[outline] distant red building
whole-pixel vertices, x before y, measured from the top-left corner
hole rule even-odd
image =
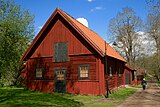
[[[125,86],[127,84],[136,84],[135,78],[135,74],[136,70],[135,69],[130,67],[131,66],[125,65],[124,74],[124,82]]]
[[[106,93],[107,87],[111,90],[124,84],[123,79],[124,66],[127,61],[121,56],[108,44],[96,33],[91,30],[83,25],[72,17],[63,11],[57,8],[51,16],[33,41],[21,59],[21,61],[25,61],[26,84],[27,88],[31,90],[35,90],[47,92],[63,92],[77,94],[82,94],[103,95]]]
[[[143,70],[137,70],[136,72],[137,80],[137,84],[141,84],[142,81],[145,76],[145,71]]]

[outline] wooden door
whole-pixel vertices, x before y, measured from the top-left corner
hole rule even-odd
[[[125,84],[130,84],[130,74],[125,74]]]
[[[63,93],[67,92],[66,91],[66,70],[64,69],[56,69],[54,72],[54,92]]]

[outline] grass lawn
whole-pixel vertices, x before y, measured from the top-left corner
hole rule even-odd
[[[135,90],[131,88],[122,88],[120,89],[116,92],[110,95],[110,99],[111,98],[122,100],[126,99],[127,97],[135,92]]]
[[[6,87],[8,88],[0,88],[0,107],[81,107],[79,106],[86,107],[113,107],[117,105],[115,104],[122,102],[127,97],[131,94],[135,92],[135,90],[127,88],[123,88],[116,92],[112,94],[111,93],[108,99],[107,99],[102,96],[96,96],[78,95],[65,94],[61,94],[53,93],[55,94],[39,92],[33,91],[25,90],[22,88],[12,88]]]
[[[142,85],[140,84],[138,85],[132,86],[135,88],[142,88]]]
[[[70,99],[64,98],[63,95],[58,94],[54,94],[38,92],[25,90],[22,88],[0,88],[0,107],[79,107],[84,104],[77,101]]]

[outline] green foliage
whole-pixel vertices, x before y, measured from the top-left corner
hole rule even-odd
[[[148,12],[146,24],[145,29],[148,34],[148,38],[152,38],[149,40],[153,40],[155,44],[153,46],[156,52],[154,56],[153,54],[153,60],[151,60],[152,64],[150,65],[153,73],[154,73],[155,76],[159,81],[160,77],[158,77],[158,74],[160,74],[160,0],[149,0],[151,1],[147,2],[148,6]]]
[[[158,81],[158,78],[156,81],[159,87],[160,87],[160,81]]]
[[[153,76],[158,76],[156,75],[160,73],[160,70],[157,69],[159,69],[158,66],[159,68],[158,64],[157,60],[158,62],[157,57],[158,57],[157,54],[153,54],[153,55],[141,57],[137,58],[136,63],[137,66],[141,69],[146,70],[147,74]]]
[[[25,11],[20,8],[20,6],[15,4],[14,1],[5,0],[1,0],[0,3],[0,80],[1,82],[0,83],[6,86],[6,85],[10,85],[15,84],[16,81],[20,74],[18,71],[21,65],[20,61],[19,61],[21,57],[26,49],[29,43],[32,39],[34,34],[33,18],[28,11],[29,10],[25,10]]]

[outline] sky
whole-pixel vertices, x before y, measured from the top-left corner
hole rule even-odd
[[[109,22],[112,18],[116,17],[117,13],[122,11],[123,8],[128,7],[132,8],[135,12],[137,16],[138,16],[143,20],[145,20],[147,15],[146,3],[145,1],[147,0],[15,0],[15,3],[22,6],[20,7],[25,10],[28,9],[32,16],[33,14],[35,17],[34,22],[35,20],[34,26],[35,24],[35,30],[36,34],[39,32],[42,27],[43,26],[54,11],[56,8],[60,8],[61,9],[76,19],[86,24],[87,24],[88,28],[92,30],[98,34],[104,39],[107,41],[109,41],[108,36],[109,35],[108,28]]]

